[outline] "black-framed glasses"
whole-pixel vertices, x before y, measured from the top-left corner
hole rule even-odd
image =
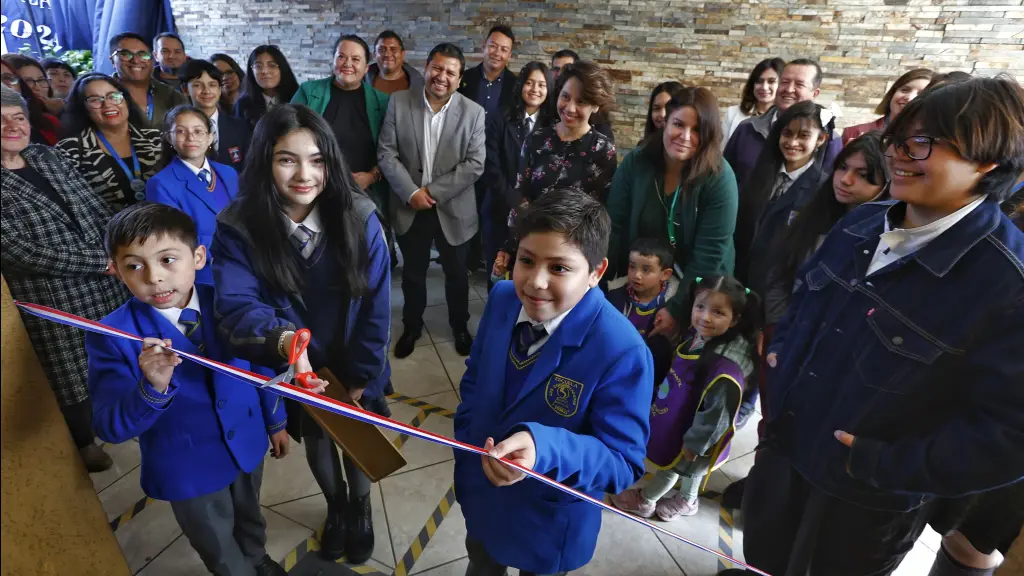
[[[121,92],[111,92],[103,96],[96,95],[85,98],[86,105],[91,108],[98,109],[102,107],[105,101],[115,105],[120,105],[124,100],[124,94]]]
[[[934,143],[943,139],[924,135],[913,135],[898,141],[889,136],[883,139],[882,144],[886,157],[893,157],[896,149],[902,150],[907,156],[913,160],[925,160],[929,158],[933,148]],[[893,147],[893,154],[888,150]]]
[[[152,54],[144,49],[137,52],[133,52],[127,49],[121,49],[113,52],[112,55],[117,57],[124,62],[129,62],[134,58],[141,62],[149,62],[152,58]]]
[[[49,78],[24,78],[23,81],[30,87],[35,87],[36,85],[40,85],[49,86],[50,82]]]

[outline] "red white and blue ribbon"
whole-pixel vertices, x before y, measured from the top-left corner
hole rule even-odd
[[[281,396],[363,422],[455,449],[481,455],[488,455],[483,449],[390,419],[309,391],[303,388],[286,383],[265,385],[270,378],[196,355],[168,348],[182,357],[218,372],[273,392]],[[657,532],[755,573],[764,576],[771,575],[727,555],[680,536],[653,523],[618,509],[586,494],[507,460],[501,459],[502,463],[554,488],[583,500],[619,516],[640,524]],[[21,302],[14,303],[25,312],[50,321],[109,336],[142,342],[142,337],[113,328],[100,323],[45,306]]]

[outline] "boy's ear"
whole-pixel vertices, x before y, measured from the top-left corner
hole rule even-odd
[[[205,267],[207,259],[207,251],[205,246],[199,245],[196,249],[194,254],[195,268],[196,271],[200,270]]]
[[[607,257],[602,260],[602,262],[591,272],[588,284],[591,289],[598,284],[607,270],[609,262]]]
[[[666,268],[661,271],[660,281],[667,282],[671,277],[673,272],[673,268]]]

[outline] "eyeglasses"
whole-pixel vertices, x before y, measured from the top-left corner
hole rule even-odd
[[[111,92],[103,96],[90,96],[85,99],[86,104],[91,108],[98,109],[102,107],[105,101],[117,106],[124,102],[124,94],[121,92]]]
[[[210,134],[206,129],[198,128],[190,130],[182,128],[176,128],[172,134],[177,139],[186,140],[190,138],[198,140],[206,137]]]
[[[916,135],[910,136],[898,141],[891,137],[887,137],[882,140],[882,146],[887,157],[893,157],[896,149],[901,150],[912,160],[925,160],[929,158],[933,148],[934,143],[943,139],[922,135]],[[889,148],[893,148],[891,153]]]
[[[16,86],[21,82],[17,75],[11,74],[2,74],[0,77],[0,81],[1,83],[10,87]]]
[[[222,77],[226,79],[227,77],[236,75],[236,72],[232,69],[228,69],[230,70],[222,71]]]
[[[141,62],[148,62],[152,59],[152,55],[150,52],[143,50],[137,52],[133,52],[127,49],[120,49],[112,53],[112,57],[117,56],[122,62],[129,62],[134,58]]]
[[[33,87],[37,85],[49,86],[50,82],[48,78],[24,78],[23,80],[28,86]]]
[[[279,65],[275,62],[268,62],[266,65],[258,63],[253,65],[253,70],[258,73],[264,71],[264,70],[268,71],[279,70]]]

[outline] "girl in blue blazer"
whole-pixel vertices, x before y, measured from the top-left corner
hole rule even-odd
[[[146,200],[174,206],[189,215],[196,224],[200,245],[209,247],[212,242],[216,224],[216,216],[236,197],[238,190],[238,176],[236,171],[228,166],[208,159],[207,155],[213,142],[212,127],[209,118],[199,109],[190,105],[179,105],[167,114],[165,125],[165,159],[169,159],[165,167],[148,181],[146,187]],[[213,284],[212,260],[208,260],[206,266],[196,274],[196,282],[209,285]]]
[[[390,415],[383,390],[390,377],[388,354],[390,331],[390,259],[386,237],[372,201],[357,187],[328,123],[306,106],[282,105],[265,114],[257,129],[241,180],[241,194],[218,218],[212,249],[219,329],[228,336],[234,354],[258,364],[283,370],[296,330],[307,327],[312,333],[307,352],[296,367],[300,372],[328,368],[343,384],[349,397],[374,413]],[[349,486],[342,480],[341,463],[333,442],[297,403],[289,402],[289,433],[306,443],[307,461],[327,501],[328,513],[320,553],[324,559],[335,560],[346,554],[350,563],[363,563],[370,557],[374,545],[369,493],[370,479],[347,457],[343,458]]]

